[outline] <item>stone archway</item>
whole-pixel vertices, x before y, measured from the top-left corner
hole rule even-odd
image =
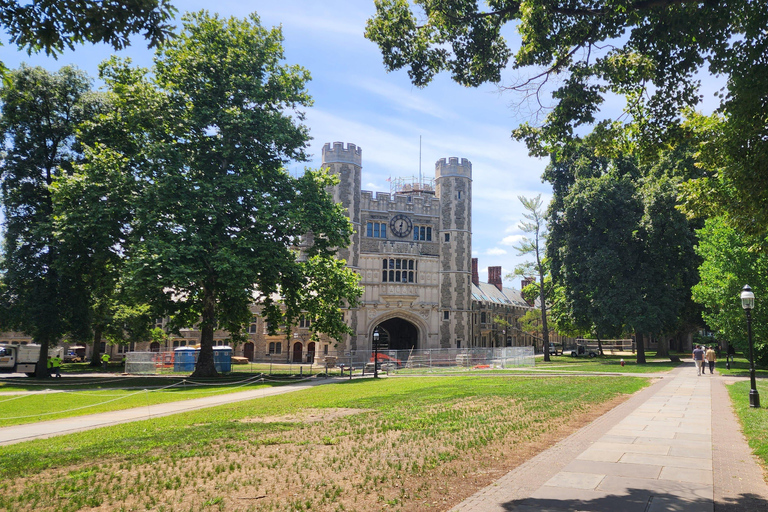
[[[379,350],[410,350],[419,348],[419,329],[414,323],[401,317],[396,316],[385,320],[375,325],[379,330]]]

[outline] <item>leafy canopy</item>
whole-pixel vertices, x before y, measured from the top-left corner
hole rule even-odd
[[[198,325],[201,331],[201,350],[196,375],[214,375],[212,356],[213,330],[224,329],[237,336],[251,320],[250,304],[259,303],[273,331],[282,323],[289,325],[304,311],[317,320],[312,326],[337,338],[348,329],[341,320],[340,306],[354,304],[359,294],[356,275],[335,259],[336,248],[347,246],[351,232],[349,221],[327,191],[334,181],[323,171],[306,170],[301,177],[292,177],[283,166],[289,160],[306,160],[305,150],[309,137],[302,109],[312,103],[305,86],[310,74],[300,66],[283,64],[282,30],[263,28],[255,14],[246,19],[222,19],[204,11],[183,16],[184,31],[157,51],[153,72],[131,67],[129,62],[113,59],[103,66],[101,75],[109,89],[114,109],[100,118],[93,129],[106,135],[93,149],[95,162],[110,161],[119,164],[130,193],[130,215],[120,224],[125,242],[127,286],[140,300],[155,306],[157,313],[172,316],[171,329]],[[91,174],[100,170],[95,165],[83,170]]]

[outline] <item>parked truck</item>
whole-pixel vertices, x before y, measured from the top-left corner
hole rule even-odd
[[[0,373],[23,373],[31,377],[35,375],[36,365],[39,359],[41,346],[38,344],[23,344],[21,345],[4,343],[0,345]],[[50,347],[48,352],[50,356],[58,355],[61,358],[63,351],[62,347]]]

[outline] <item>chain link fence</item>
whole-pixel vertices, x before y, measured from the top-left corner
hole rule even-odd
[[[413,374],[463,372],[482,370],[500,370],[535,366],[534,347],[506,347],[498,348],[440,349],[410,350],[379,350],[377,370],[391,374]],[[342,375],[365,375],[374,371],[375,352],[368,350],[358,351],[332,351],[327,354],[317,354],[310,362],[270,361],[248,361],[243,364],[232,364],[228,371],[273,374],[285,374],[307,376],[319,373]],[[129,374],[147,375],[166,373],[191,373],[195,368],[188,362],[180,362],[177,354],[173,352],[128,352],[126,356],[125,372]]]

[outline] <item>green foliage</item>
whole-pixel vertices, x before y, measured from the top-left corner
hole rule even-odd
[[[540,194],[534,198],[518,197],[527,213],[522,214],[527,221],[520,222],[520,229],[532,237],[523,237],[515,247],[519,255],[532,255],[534,259],[532,263],[522,265],[517,268],[516,272],[526,273],[529,269],[536,273],[542,286],[537,286],[539,293],[539,319],[542,327],[536,331],[542,333],[544,347],[548,347],[549,339],[549,329],[547,323],[547,298],[545,290],[545,277],[547,270],[543,259],[547,234],[547,229],[545,223],[543,205]],[[544,349],[544,360],[549,362],[549,351]],[[530,302],[535,304],[535,299]]]
[[[70,260],[55,233],[52,186],[57,177],[72,173],[73,166],[84,157],[74,134],[79,123],[96,115],[103,107],[100,97],[90,92],[91,80],[73,67],[65,67],[53,74],[42,69],[23,66],[10,74],[8,84],[0,90],[2,105],[0,132],[6,143],[2,167],[2,202],[5,218],[2,265],[3,287],[2,301],[4,328],[22,330],[46,347],[55,342],[68,330],[76,330],[84,299],[77,277],[67,272],[65,268],[78,263]],[[40,354],[44,362],[48,352],[45,348]]]
[[[354,273],[335,260],[335,249],[348,245],[352,227],[326,189],[334,182],[324,171],[307,171],[299,178],[292,177],[283,167],[287,160],[304,160],[308,134],[302,109],[312,103],[305,87],[310,75],[304,68],[283,64],[282,31],[262,28],[256,15],[244,20],[224,19],[202,12],[183,16],[184,31],[157,51],[153,74],[114,58],[103,65],[100,73],[108,88],[113,109],[87,127],[88,132],[102,135],[91,146],[93,164],[81,168],[87,177],[110,169],[125,186],[91,193],[126,202],[122,216],[109,216],[126,244],[120,248],[127,261],[125,287],[139,303],[150,303],[156,316],[171,315],[170,330],[198,324],[201,330],[201,352],[195,375],[215,375],[212,358],[213,330],[220,329],[241,334],[252,316],[248,306],[254,302],[262,304],[262,314],[274,328],[283,323],[291,324],[304,310],[323,319],[312,325],[337,338],[349,328],[338,320],[341,305],[354,304],[360,291]]]
[[[168,24],[176,11],[167,0],[133,0],[125,2],[111,2],[100,0],[88,0],[76,2],[62,2],[55,0],[38,0],[34,2],[23,2],[16,0],[3,1],[0,10],[0,25],[10,37],[10,42],[21,48],[26,48],[29,53],[43,51],[49,55],[58,55],[66,48],[73,49],[74,45],[86,42],[107,44],[118,50],[128,46],[130,34],[142,32],[152,48],[168,38],[173,27]]]
[[[538,105],[543,122],[538,125],[524,123],[513,132],[514,137],[526,143],[532,156],[552,156],[561,163],[577,161],[576,154],[587,137],[598,158],[615,158],[620,153],[633,155],[642,165],[654,160],[659,151],[691,142],[690,111],[701,102],[699,74],[708,73],[727,78],[726,90],[717,93],[720,103],[717,125],[706,134],[699,159],[708,174],[687,188],[688,212],[717,210],[717,214],[727,214],[730,222],[747,233],[762,236],[768,231],[768,142],[765,113],[768,102],[768,65],[765,58],[768,41],[768,2],[736,0],[727,3],[623,0],[598,3],[587,0],[575,0],[569,3],[528,0],[491,0],[484,4],[460,0],[376,0],[376,13],[368,22],[365,36],[379,45],[387,70],[406,68],[413,83],[425,87],[439,72],[448,71],[454,80],[467,87],[492,82]],[[608,119],[599,110],[608,97],[620,97],[626,101],[620,120]],[[519,35],[507,41],[503,35],[505,25],[515,28]],[[508,84],[501,83],[504,70],[519,72]]]
[[[754,251],[755,244],[762,245],[767,241],[745,235],[732,227],[722,217],[715,217],[707,220],[704,227],[698,231],[699,241],[696,251],[703,261],[699,269],[700,281],[692,290],[694,300],[703,305],[705,309],[703,316],[710,328],[717,332],[718,338],[729,341],[740,350],[744,351],[748,350],[747,327],[745,313],[741,306],[740,293],[745,284],[749,284],[756,296],[755,307],[752,312],[753,339],[755,348],[755,358],[765,364],[768,359],[768,313],[762,305],[768,292],[768,256],[762,251]]]

